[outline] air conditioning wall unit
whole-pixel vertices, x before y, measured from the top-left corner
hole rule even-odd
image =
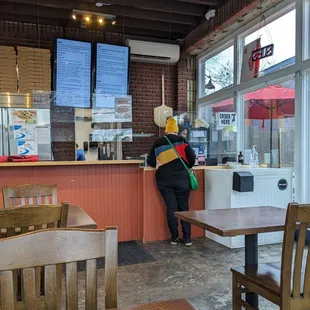
[[[180,57],[180,46],[178,45],[152,42],[142,41],[127,39],[126,43],[130,48],[131,59],[132,61],[152,63],[167,64],[173,64],[177,63]]]

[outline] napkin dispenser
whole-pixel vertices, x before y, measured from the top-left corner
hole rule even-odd
[[[254,177],[252,173],[248,172],[244,171],[246,172],[234,172],[233,175],[233,189],[234,191],[243,192],[253,192],[254,190]]]

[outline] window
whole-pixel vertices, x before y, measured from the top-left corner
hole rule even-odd
[[[265,164],[269,167],[293,167],[294,161],[295,108],[295,81],[291,80],[278,85],[274,85],[259,89],[253,92],[248,93],[244,95],[244,150],[250,150],[254,145],[259,155],[259,163]]]
[[[203,95],[205,96],[213,93],[227,87],[232,85],[234,82],[234,46],[230,46],[230,47],[215,55],[210,58],[204,62],[204,88]]]
[[[237,146],[237,127],[230,127],[220,128],[217,123],[217,114],[223,112],[235,112],[234,107],[234,102],[233,97],[229,99],[225,100],[203,107],[200,114],[205,121],[208,125],[209,129],[209,146],[208,157],[212,159],[217,159],[219,164],[225,162],[225,158],[236,158]],[[231,162],[235,160],[230,159]]]
[[[244,44],[246,45],[260,38],[261,38],[261,47],[268,46],[266,45],[274,44],[274,55],[270,57],[260,60],[260,75],[265,75],[283,68],[294,64],[295,60],[296,20],[296,10],[293,10],[270,23],[260,28],[256,31],[249,35],[245,37]]]

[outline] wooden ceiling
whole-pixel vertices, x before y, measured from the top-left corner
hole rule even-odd
[[[138,35],[162,39],[173,40],[182,39],[199,25],[204,19],[205,13],[210,9],[219,9],[227,0],[6,0],[4,1],[0,0],[0,20],[6,20],[72,27],[81,27],[80,23],[72,20],[72,9],[115,15],[116,17],[116,25],[110,25],[100,26],[96,25],[88,26],[91,29],[102,29],[110,32],[123,33],[131,35]],[[103,4],[102,8],[95,5],[98,2]]]

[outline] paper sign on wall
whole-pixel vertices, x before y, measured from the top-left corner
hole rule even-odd
[[[261,48],[261,40],[260,38],[244,46],[243,51],[242,67],[241,76],[241,82],[245,82],[254,78],[257,78],[259,73],[260,65],[260,60],[256,60],[254,63],[252,58],[253,52]]]
[[[229,127],[233,127],[237,126],[237,113],[233,112],[218,112],[217,114],[216,112],[217,126],[217,130],[220,130]]]
[[[17,141],[18,153],[18,155],[38,155],[38,147],[36,143],[32,141]]]

